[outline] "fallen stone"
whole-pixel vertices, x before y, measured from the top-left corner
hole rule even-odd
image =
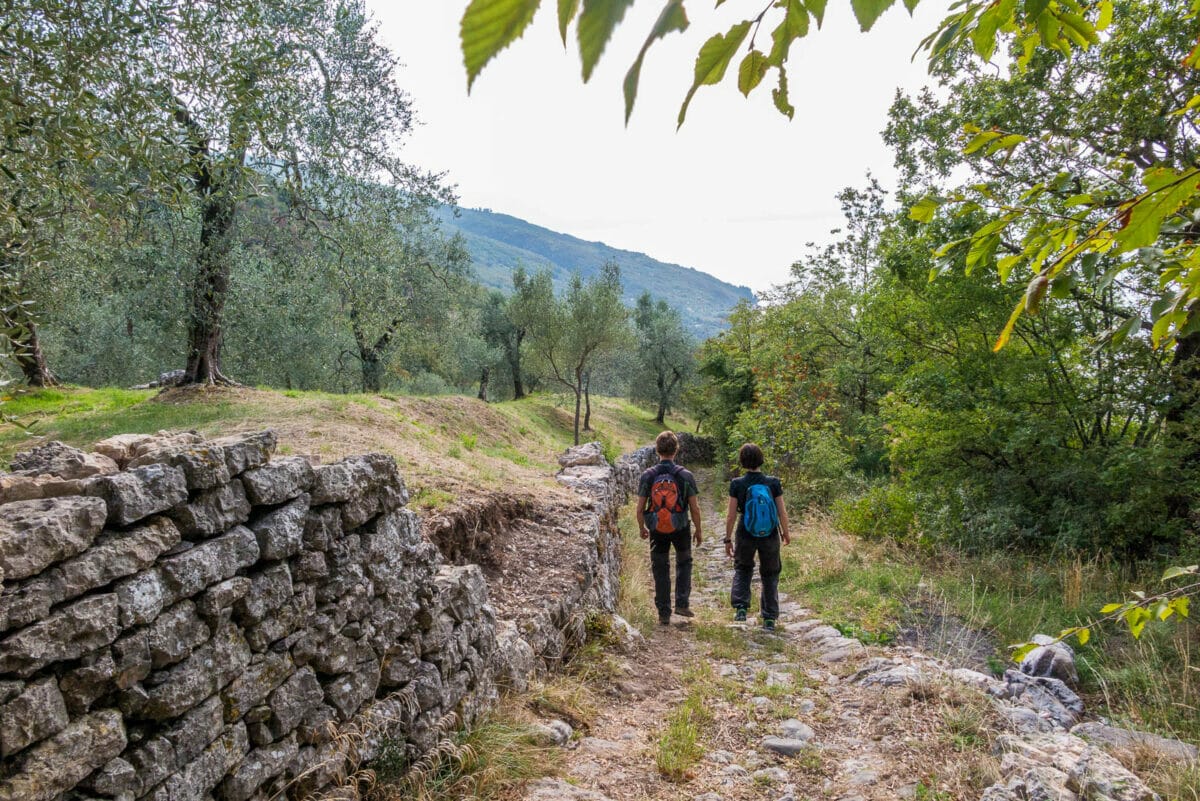
[[[788,737],[780,737],[770,736],[763,739],[761,744],[766,749],[784,756],[791,757],[795,756],[803,751],[807,744],[805,740]]]
[[[540,744],[551,746],[565,746],[570,740],[573,734],[573,728],[563,720],[552,720],[544,724],[537,724],[533,727],[535,740]]]
[[[752,778],[758,783],[765,784],[786,783],[789,777],[787,771],[779,767],[768,767],[756,770],[751,774]]]
[[[1071,686],[1078,686],[1079,679],[1074,660],[1074,651],[1065,641],[1057,640],[1046,635],[1036,634],[1031,640],[1038,645],[1021,659],[1020,670],[1027,675],[1057,679]]]
[[[0,506],[0,577],[10,582],[36,575],[51,565],[78,554],[90,546],[103,527],[108,511],[103,500],[90,497],[67,497],[61,498],[14,502]]]
[[[781,733],[785,739],[798,740],[806,743],[814,737],[814,731],[806,724],[798,720],[793,718],[784,721],[780,726]]]
[[[1151,755],[1166,762],[1196,762],[1198,758],[1197,746],[1177,740],[1163,737],[1151,733],[1121,728],[1098,722],[1085,722],[1072,727],[1071,733],[1109,752],[1136,752],[1142,755]]]
[[[523,797],[525,801],[611,801],[608,796],[596,791],[575,786],[560,778],[543,778],[529,784]]]

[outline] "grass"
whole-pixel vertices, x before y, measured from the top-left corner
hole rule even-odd
[[[455,801],[467,798],[482,801],[504,797],[526,781],[554,773],[562,762],[562,748],[540,745],[533,728],[511,708],[502,708],[468,731],[459,731],[446,743],[411,769],[403,760],[403,743],[383,745],[380,756],[373,765],[377,781],[367,797],[373,801]]]
[[[671,711],[658,741],[655,756],[655,764],[660,774],[669,780],[679,782],[686,781],[705,752],[701,744],[703,729],[712,719],[710,699],[716,689],[711,669],[706,662],[699,662],[685,667],[683,679],[687,692],[685,700]]]
[[[649,542],[640,538],[634,504],[628,504],[621,512],[618,522],[622,540],[622,566],[617,604],[617,613],[645,636],[649,635],[657,624],[657,611],[654,605],[654,591],[649,568]]]

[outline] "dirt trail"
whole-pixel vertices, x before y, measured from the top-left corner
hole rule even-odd
[[[733,567],[722,548],[723,523],[711,509],[705,523],[706,541],[695,553],[694,622],[675,617],[671,627],[658,626],[637,653],[614,657],[619,678],[612,682],[602,711],[583,736],[569,744],[564,777],[532,783],[523,797],[528,801],[563,799],[627,801],[693,799],[701,801],[836,799],[861,801],[906,798],[939,799],[975,798],[997,775],[983,737],[989,712],[981,697],[960,687],[914,685],[865,687],[851,678],[864,664],[881,656],[903,656],[907,662],[922,658],[909,648],[868,648],[823,624],[796,602],[783,597],[779,631],[763,633],[753,612],[748,624],[734,624],[727,600]],[[664,778],[655,763],[668,722],[691,695],[693,708],[702,709],[694,761],[676,781]],[[626,563],[625,570],[649,570],[648,565]]]

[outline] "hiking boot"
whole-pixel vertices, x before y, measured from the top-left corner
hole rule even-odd
[[[666,626],[670,624],[670,615],[661,615],[660,613],[658,620],[660,625]]]
[[[762,622],[762,628],[767,631],[775,631],[775,620],[770,618],[764,618]]]
[[[675,614],[684,617],[688,618],[692,618],[695,616],[688,606],[682,607],[676,607],[674,611]]]
[[[737,607],[735,611],[735,616],[734,620],[737,622],[745,622],[747,619],[747,609],[741,607]]]

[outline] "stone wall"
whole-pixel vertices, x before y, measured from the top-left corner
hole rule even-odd
[[[469,725],[496,696],[496,682],[520,688],[531,674],[553,666],[583,634],[585,615],[614,608],[620,555],[614,515],[625,497],[624,479],[601,459],[566,466],[560,479],[582,493],[581,506],[570,513],[579,531],[575,588],[538,601],[536,614],[498,621],[478,565],[447,566],[406,505],[408,495],[392,458],[373,454],[315,467],[302,457],[274,457],[275,436],[267,432],[208,441],[193,434],[115,436],[87,454],[53,443],[14,461],[14,472],[0,478],[0,801],[91,798],[220,801],[346,793],[347,775],[376,756],[385,742],[412,760],[432,747],[448,726]]]

